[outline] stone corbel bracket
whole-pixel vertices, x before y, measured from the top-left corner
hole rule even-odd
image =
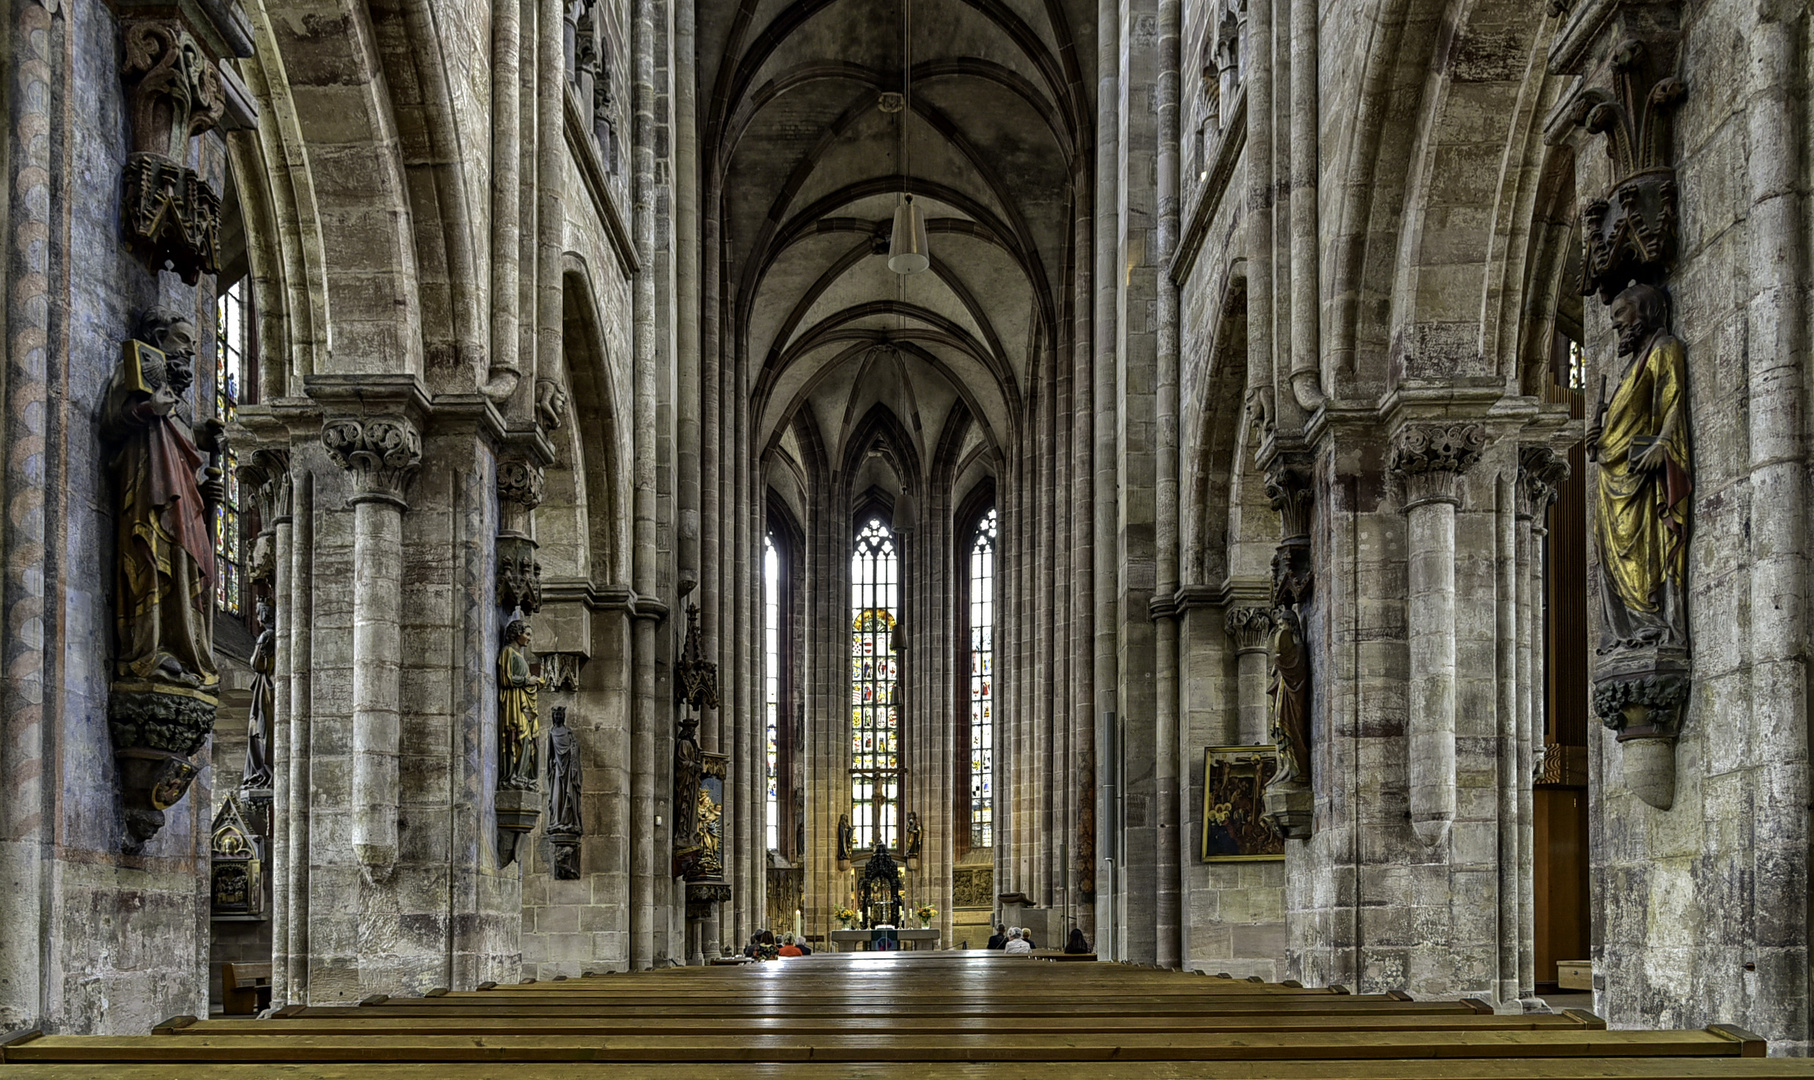
[[[154,271],[170,268],[188,285],[195,285],[201,275],[217,272],[220,195],[188,164],[191,139],[215,128],[225,112],[226,98],[216,65],[181,23],[171,20],[130,21],[124,27],[121,72],[127,91],[132,150],[124,172],[123,218],[127,244]]]
[[[1403,483],[1408,536],[1407,642],[1410,674],[1407,724],[1410,816],[1414,833],[1427,847],[1438,847],[1447,836],[1457,809],[1456,728],[1455,518],[1461,499],[1461,477],[1478,462],[1488,439],[1483,425],[1473,423],[1410,423],[1399,428],[1392,437],[1387,469]]]

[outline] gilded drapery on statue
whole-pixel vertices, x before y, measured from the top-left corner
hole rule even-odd
[[[212,644],[215,561],[209,518],[221,495],[218,478],[199,484],[196,476],[205,463],[200,450],[218,451],[222,425],[211,418],[190,430],[178,413],[191,382],[195,329],[187,319],[167,310],[148,312],[109,385],[101,432],[114,449],[111,463],[118,498],[115,619],[117,648],[114,676],[119,682],[153,687],[192,689],[212,697],[219,685]]]
[[[1623,291],[1612,303],[1611,316],[1624,369],[1610,400],[1604,396],[1587,440],[1588,451],[1599,464],[1595,532],[1601,559],[1602,638],[1599,652],[1663,645],[1686,647],[1688,640],[1685,606],[1686,556],[1692,463],[1688,439],[1686,364],[1682,343],[1667,331],[1666,299],[1659,289],[1639,284]]]
[[[500,746],[499,787],[504,789],[535,790],[538,777],[536,742],[538,734],[537,694],[542,680],[532,671],[530,657],[531,628],[526,621],[517,618],[507,625],[504,634],[506,643],[500,652],[498,663],[499,708],[498,725]]]

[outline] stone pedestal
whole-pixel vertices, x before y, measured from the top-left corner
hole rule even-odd
[[[503,789],[496,792],[496,809],[498,861],[500,867],[507,866],[516,860],[519,840],[535,828],[540,815],[538,792],[528,789]]]

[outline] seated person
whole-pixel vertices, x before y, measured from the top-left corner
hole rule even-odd
[[[759,941],[755,948],[755,959],[761,961],[774,960],[780,953],[772,930],[763,930],[759,937]]]
[[[1090,953],[1090,948],[1079,928],[1072,928],[1064,950],[1066,954],[1082,955]]]
[[[794,934],[789,933],[783,936],[782,944],[777,953],[778,957],[797,957],[805,955],[801,948],[797,943]]]
[[[992,950],[998,950],[1003,949],[1007,941],[1007,927],[1003,924],[997,924],[995,933],[989,939],[985,948]]]
[[[1031,933],[1031,929],[1022,927],[1020,930],[1022,938],[1027,942],[1029,950],[1035,950],[1039,948]]]
[[[1032,947],[1024,936],[1021,928],[1016,927],[1009,930],[1009,937],[1004,947],[1005,955],[1023,955],[1028,954],[1032,951]]]

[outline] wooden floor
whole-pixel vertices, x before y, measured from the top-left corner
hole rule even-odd
[[[504,1076],[628,1080],[753,1080],[758,1077],[1019,1080],[1385,1080],[1531,1080],[1814,1076],[1814,1062],[1764,1058],[1764,1041],[1730,1026],[1688,1031],[1611,1031],[1589,1013],[1497,1016],[1480,1001],[1413,1001],[1403,994],[1367,995],[1098,963],[1064,963],[979,952],[820,955],[741,967],[692,968],[518,984],[408,998],[375,997],[356,1007],[289,1007],[268,1020],[173,1018],[144,1036],[92,1037],[20,1033],[0,1045],[0,1080],[102,1076],[130,1080],[475,1080]]]

